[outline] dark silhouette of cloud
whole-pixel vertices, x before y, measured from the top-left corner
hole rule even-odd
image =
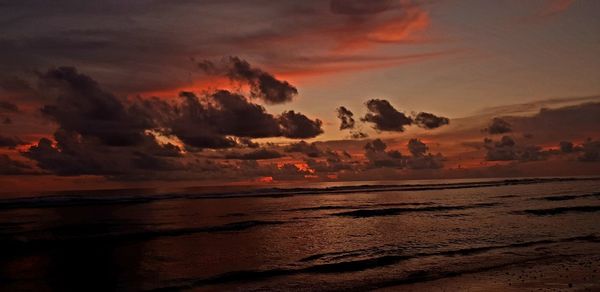
[[[216,64],[207,60],[199,63],[199,68],[203,71],[209,74],[215,75],[224,74],[232,80],[247,83],[251,88],[251,96],[262,100],[269,104],[278,104],[292,101],[293,97],[298,94],[297,89],[286,81],[277,79],[273,75],[258,68],[253,67],[246,61],[238,57],[229,57],[220,64]]]
[[[566,153],[571,153],[575,151],[575,149],[573,143],[569,141],[561,141],[559,144],[561,152]]]
[[[353,117],[353,113],[345,107],[341,106],[337,108],[337,116],[340,120],[341,124],[340,125],[340,130],[349,129],[353,129],[355,125],[355,121]]]
[[[16,137],[9,137],[1,135],[0,136],[0,147],[14,148],[14,147],[27,144],[18,138]]]
[[[448,118],[444,117],[437,116],[431,113],[423,112],[421,112],[417,114],[417,115],[414,119],[414,123],[418,126],[427,129],[435,129],[440,127],[444,125],[448,125],[450,121],[449,120]]]
[[[153,136],[145,135],[140,143],[134,146],[109,146],[96,139],[85,138],[78,133],[59,130],[54,135],[55,143],[45,138],[40,139],[38,143],[30,147],[23,155],[37,162],[38,168],[60,175],[66,176],[89,175],[103,175],[111,178],[120,179],[135,176],[146,176],[150,178],[156,178],[168,171],[187,170],[187,166],[180,161],[181,155],[177,146],[170,144],[158,145]]]
[[[427,153],[429,149],[427,145],[420,140],[414,138],[409,140],[407,146],[412,156],[406,159],[406,166],[410,169],[438,169],[443,167],[443,162],[445,158],[439,153],[435,155]]]
[[[312,120],[300,113],[293,111],[287,111],[276,117],[266,112],[265,108],[260,105],[251,103],[242,95],[220,90],[204,97],[208,102],[204,102],[192,93],[186,92],[180,94],[184,102],[175,110],[176,116],[170,124],[171,134],[176,136],[188,145],[199,148],[230,148],[239,144],[233,137],[249,138],[282,137],[297,139],[312,138],[322,133],[322,123],[319,119]],[[242,140],[246,145],[248,140]]]
[[[414,139],[414,138],[409,140],[408,144],[408,148],[410,152],[413,156],[423,156],[428,150],[428,149],[427,145],[420,140],[418,139]]]
[[[495,142],[489,138],[484,139],[484,148],[487,150],[485,159],[489,161],[507,161],[518,160],[522,162],[545,160],[549,153],[541,150],[541,147],[534,145],[528,145],[522,146],[517,144],[513,138],[509,136],[503,136],[499,141]]]
[[[579,157],[578,159],[581,161],[586,162],[596,162],[600,161],[600,140],[595,140],[588,139],[583,143],[581,147],[582,153]]]
[[[376,139],[366,144],[364,148],[365,150],[365,155],[369,161],[369,168],[385,167],[402,168],[417,170],[430,169],[438,169],[443,168],[443,161],[446,159],[439,153],[435,155],[427,153],[428,149],[427,145],[418,139],[410,139],[407,145],[412,156],[405,156],[396,150],[392,150],[386,151],[387,145],[379,139]]]
[[[274,150],[264,149],[265,148],[246,153],[232,152],[226,154],[225,157],[227,159],[250,160],[260,160],[280,158],[284,155]]]
[[[556,108],[543,108],[536,114],[532,116],[507,116],[502,118],[513,126],[513,129],[525,133],[531,133],[535,135],[537,143],[555,143],[562,140],[569,140],[580,139],[597,136],[600,125],[600,102],[588,102],[586,103]]]
[[[0,113],[14,113],[19,111],[19,110],[18,106],[14,104],[7,101],[0,101]]]
[[[11,159],[8,155],[4,154],[0,154],[0,175],[15,175],[32,174],[33,172],[31,166],[25,163]]]
[[[170,124],[171,133],[176,136],[188,145],[199,148],[229,148],[238,144],[231,136],[257,138],[281,136],[277,119],[266,111],[264,107],[249,102],[244,96],[223,90],[221,90],[204,97],[210,102],[202,102],[194,93],[184,92],[180,95],[184,102],[176,109],[177,115]]]
[[[390,9],[390,8],[394,7],[395,1],[391,0],[331,0],[330,5],[331,12],[336,14],[351,15],[357,15],[355,16],[364,15],[375,14],[383,12]]]
[[[292,111],[287,111],[281,114],[278,118],[279,123],[281,127],[282,135],[283,136],[288,138],[299,139],[313,138],[323,133],[322,126],[322,121],[318,119],[312,120],[300,113],[296,113],[295,111],[291,110]]]
[[[373,128],[380,131],[388,131],[403,132],[406,126],[410,126],[414,121],[403,113],[396,110],[387,100],[376,99],[372,99],[367,101],[366,105],[369,111],[361,120],[365,122],[373,123]]]
[[[376,139],[364,145],[365,155],[369,162],[368,167],[374,168],[381,167],[390,167],[401,168],[405,167],[406,163],[402,156],[400,152],[396,151],[386,151],[387,145],[380,139]]]
[[[353,139],[363,139],[369,137],[368,134],[365,133],[360,131],[351,131],[350,134],[350,138]]]
[[[486,131],[490,134],[502,134],[507,133],[512,131],[512,127],[511,126],[508,122],[503,119],[499,118],[494,118],[490,124],[485,130]]]
[[[126,146],[139,143],[142,139],[144,130],[154,126],[143,116],[137,115],[129,110],[117,97],[101,88],[93,79],[86,75],[78,73],[76,69],[71,67],[60,67],[40,74],[41,88],[45,93],[57,92],[52,96],[53,103],[45,105],[41,108],[42,113],[56,121],[61,129],[78,133],[86,137],[95,137],[107,145],[120,146]]]
[[[313,157],[314,158],[323,156],[323,152],[317,147],[316,143],[308,143],[304,141],[298,141],[300,142],[290,144],[284,148],[284,151],[288,153],[300,153],[304,154],[309,157]]]

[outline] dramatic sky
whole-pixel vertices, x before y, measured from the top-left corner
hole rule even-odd
[[[4,191],[153,186],[175,186],[369,180],[600,175],[600,1],[590,0],[278,0],[130,0],[82,1],[0,0],[0,182]]]

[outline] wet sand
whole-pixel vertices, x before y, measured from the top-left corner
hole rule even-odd
[[[375,291],[600,291],[600,255],[559,256],[508,265],[482,272],[466,273],[452,277],[429,281],[383,288]]]

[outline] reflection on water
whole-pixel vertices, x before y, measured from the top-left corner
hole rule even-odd
[[[354,287],[373,288],[425,280],[527,260],[535,257],[598,251],[600,239],[600,180],[568,181],[541,182],[464,185],[403,189],[390,189],[386,186],[341,190],[289,192],[275,196],[263,196],[258,191],[246,196],[186,198],[183,194],[134,201],[121,198],[83,203],[71,199],[0,202],[0,243],[4,247],[0,255],[0,290],[100,290],[149,290],[161,288],[262,289],[340,289]]]

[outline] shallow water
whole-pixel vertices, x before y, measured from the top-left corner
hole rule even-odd
[[[4,247],[0,255],[0,290],[153,290],[157,289],[232,290],[332,290],[347,289],[362,290],[416,282],[487,270],[509,264],[600,249],[600,179],[546,180],[442,181],[408,185],[397,184],[310,188],[256,190],[223,194],[178,193],[111,195],[77,193],[0,200],[0,244]]]

